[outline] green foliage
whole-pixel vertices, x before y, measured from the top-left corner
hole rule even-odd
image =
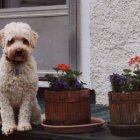
[[[136,91],[140,91],[140,70],[138,70],[132,71],[128,69],[124,69],[122,74],[121,75],[117,74],[110,75],[110,80],[112,87],[112,91],[117,92],[125,92]]]
[[[82,73],[82,72],[74,70],[71,70],[70,67],[64,64],[60,64],[59,67],[55,67],[53,68],[56,72],[56,74],[48,74],[45,76],[47,81],[48,81],[51,89],[58,90],[72,90],[79,89],[83,88],[83,85],[86,84],[81,81],[78,81],[78,75],[79,77]]]

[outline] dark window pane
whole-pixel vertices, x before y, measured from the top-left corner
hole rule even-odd
[[[19,7],[26,7],[39,6],[44,6],[47,5],[45,6],[54,5],[61,5],[66,4],[66,0],[21,0],[21,6]]]
[[[59,5],[64,5],[66,4],[66,0],[0,0],[0,8],[12,8],[25,7],[29,7],[44,6]]]

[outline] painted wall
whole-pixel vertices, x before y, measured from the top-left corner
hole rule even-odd
[[[140,1],[138,0],[91,0],[90,3],[90,23],[91,53],[92,57],[91,64],[92,78],[94,83],[93,84],[96,91],[98,95],[97,97],[98,103],[102,103],[104,104],[108,103],[107,98],[107,93],[110,89],[109,77],[108,76],[114,72],[121,72],[122,69],[128,67],[127,63],[130,57],[132,57],[136,54],[140,55]]]
[[[140,2],[139,0],[81,0],[81,6],[86,13],[90,18],[85,17],[89,22],[85,23],[85,25],[81,25],[81,33],[83,37],[82,39],[84,40],[84,35],[86,31],[83,32],[86,27],[88,29],[86,35],[88,41],[88,48],[85,41],[82,45],[82,52],[87,49],[89,50],[88,55],[88,60],[86,60],[89,65],[88,78],[90,82],[90,87],[95,89],[97,96],[97,103],[102,104],[108,104],[108,99],[107,94],[110,89],[109,75],[115,72],[121,73],[123,68],[129,68],[128,63],[129,58],[136,55],[140,55]],[[80,14],[81,18],[84,18],[85,14]],[[85,65],[83,60],[82,67]],[[86,5],[84,5],[84,1],[86,1]],[[87,9],[85,9],[89,7],[89,13]],[[81,58],[81,60],[83,59],[85,58]]]

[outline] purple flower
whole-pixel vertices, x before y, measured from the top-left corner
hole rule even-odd
[[[80,81],[76,80],[75,83],[75,87],[76,89],[80,89],[84,86],[83,85]]]
[[[50,86],[51,86],[52,89],[57,90],[68,90],[69,88],[69,86],[67,82],[63,80],[56,80],[52,82]]]
[[[125,78],[123,75],[115,74],[113,72],[113,75],[110,75],[110,81],[111,83],[115,83],[121,85],[125,82],[126,79]]]

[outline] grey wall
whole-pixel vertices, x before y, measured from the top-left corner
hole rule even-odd
[[[129,58],[134,56],[137,55],[135,54],[140,55],[140,1],[138,0],[90,0],[90,40],[91,44],[90,48],[91,52],[91,79],[93,83],[93,87],[96,91],[97,95],[97,102],[103,104],[108,104],[108,101],[107,94],[110,89],[109,75],[115,72],[121,73],[123,68],[127,68],[129,67],[127,61],[128,63]]]

